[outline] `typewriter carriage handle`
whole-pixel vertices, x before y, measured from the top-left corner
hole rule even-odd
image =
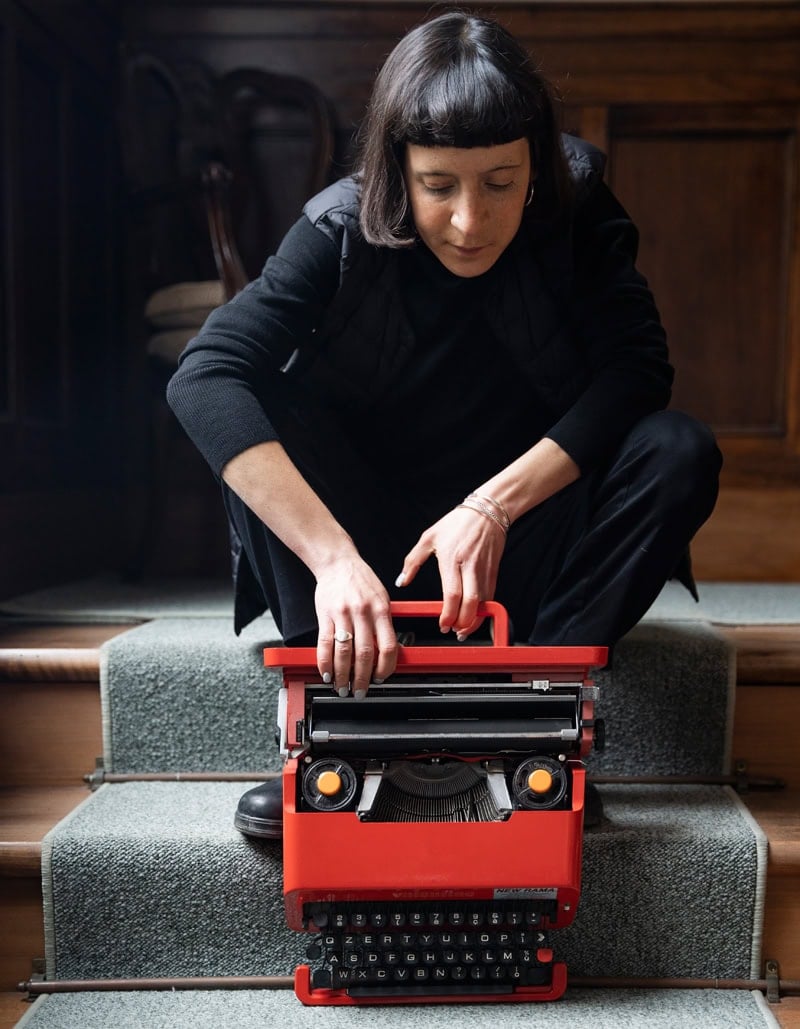
[[[492,619],[493,625],[492,644],[497,647],[507,647],[509,642],[509,621],[507,611],[498,601],[484,601],[479,603],[476,617]],[[438,619],[442,609],[442,601],[431,601],[410,600],[406,601],[390,601],[390,611],[393,618],[412,617],[429,617]]]

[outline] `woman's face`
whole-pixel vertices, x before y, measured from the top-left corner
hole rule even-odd
[[[525,137],[505,144],[471,148],[406,146],[404,175],[416,231],[421,239],[449,271],[458,276],[469,278],[483,274],[493,266],[518,231],[532,180],[529,144]]]

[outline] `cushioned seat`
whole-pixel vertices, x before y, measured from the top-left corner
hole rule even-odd
[[[206,281],[184,282],[169,285],[157,290],[147,300],[144,312],[147,321],[155,330],[168,330],[189,327],[201,327],[211,311],[223,304],[227,299],[222,281],[216,280]]]

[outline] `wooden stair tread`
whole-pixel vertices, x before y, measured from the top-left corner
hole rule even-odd
[[[42,840],[51,828],[90,795],[86,785],[71,786],[7,787],[0,788],[0,876],[38,876],[40,868]]]
[[[130,623],[55,625],[21,622],[10,619],[0,620],[0,681],[73,681],[92,682],[99,681],[100,667],[100,645],[110,639],[134,626]]]
[[[742,684],[789,684],[800,683],[800,624],[796,625],[718,626],[720,630],[735,647],[737,655],[737,683]]]

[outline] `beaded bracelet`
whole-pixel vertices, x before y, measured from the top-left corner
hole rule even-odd
[[[501,529],[506,536],[507,534],[507,527],[498,515],[488,507],[468,496],[458,507],[460,508],[472,510],[483,515],[496,523]]]

